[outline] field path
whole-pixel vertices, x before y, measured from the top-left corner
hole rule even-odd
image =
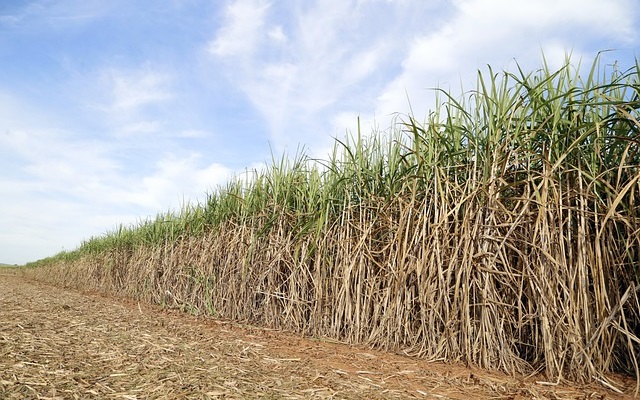
[[[302,337],[298,335],[236,324],[228,321],[199,318],[119,299],[70,291],[22,279],[8,272],[0,272],[0,399],[160,399],[257,398],[280,399],[309,398],[385,399],[402,398],[435,399],[531,399],[586,399],[623,398],[596,386],[579,388],[536,383],[540,378],[523,379],[409,358],[404,356]]]

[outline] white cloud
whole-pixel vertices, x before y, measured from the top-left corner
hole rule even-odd
[[[443,2],[358,0],[318,0],[290,7],[262,1],[238,0],[229,4],[224,23],[209,46],[210,54],[226,62],[227,76],[247,97],[265,120],[277,152],[294,149],[301,142],[312,148],[326,148],[330,142],[329,135],[342,135],[347,115],[361,115],[362,126],[376,126],[372,116],[378,117],[381,126],[386,127],[397,113],[409,113],[410,106],[421,120],[436,104],[433,88],[441,87],[446,90],[473,89],[477,70],[489,64],[497,71],[515,66],[514,59],[526,68],[538,68],[543,50],[552,67],[563,63],[566,52],[571,52],[576,60],[584,56],[596,41],[608,38],[614,43],[629,44],[636,36],[633,13],[625,12],[632,7],[631,0],[615,0],[605,6],[597,0],[543,0],[513,5],[511,0],[458,0],[452,3]],[[347,127],[356,128],[354,119]]]
[[[103,82],[110,92],[110,102],[107,109],[115,113],[132,112],[142,107],[163,102],[172,98],[172,95],[169,89],[170,78],[167,74],[162,73],[147,65],[136,69],[126,70],[112,68],[108,68],[102,73],[103,77]]]
[[[122,139],[105,141],[60,129],[42,128],[52,122],[36,109],[22,106],[19,100],[7,95],[0,95],[0,105],[5,103],[11,107],[0,107],[0,119],[3,123],[0,134],[0,155],[12,166],[0,173],[0,252],[3,262],[22,263],[55,254],[64,248],[68,250],[75,248],[83,239],[106,232],[121,223],[129,224],[172,208],[177,210],[184,201],[200,201],[205,199],[206,192],[225,182],[233,172],[222,164],[203,161],[205,157],[197,153],[180,154],[179,146],[175,146],[164,158],[160,158],[150,150],[128,147],[138,145]],[[205,135],[204,131],[187,133],[192,136]],[[133,161],[126,154],[132,152]]]
[[[510,0],[457,0],[456,4],[457,10],[450,20],[435,31],[415,38],[402,62],[402,72],[379,94],[377,109],[379,114],[407,109],[407,93],[418,118],[425,116],[428,110],[434,107],[434,93],[429,88],[439,87],[458,93],[461,83],[466,91],[474,88],[476,71],[489,64],[497,71],[515,66],[514,59],[526,70],[538,68],[543,52],[552,66],[560,66],[568,52],[572,53],[573,59],[578,60],[603,49],[592,50],[593,43],[609,37],[612,44],[628,44],[631,38],[637,37],[633,14],[627,11],[634,7],[629,0],[609,1],[605,7],[601,1],[567,0],[546,0],[519,3],[516,8]]]
[[[295,7],[277,7],[276,2],[270,7],[257,7],[259,14],[250,29],[245,29],[245,18],[228,18],[209,48],[213,56],[228,62],[226,76],[243,92],[266,121],[276,151],[294,150],[300,142],[314,149],[327,147],[333,134],[330,113],[345,111],[359,113],[372,109],[375,99],[375,89],[381,85],[385,71],[397,62],[394,58],[410,33],[402,18],[385,24],[384,10],[380,13],[379,6],[407,17],[411,14],[411,4],[398,5],[379,1],[367,2],[351,0],[325,0],[312,2],[296,3]],[[239,10],[247,5],[247,1],[236,1],[227,10]],[[424,9],[422,3],[413,3],[413,8]],[[241,43],[234,47],[230,43]]]
[[[209,43],[209,51],[213,54],[220,57],[230,57],[249,54],[253,53],[258,45],[262,38],[264,22],[267,12],[270,6],[269,2],[262,0],[240,0],[234,2],[227,7],[225,11],[225,19],[224,24],[217,33],[217,37]]]
[[[149,171],[149,165],[138,171],[135,165],[126,165],[115,160],[121,145],[87,141],[76,138],[65,137],[64,133],[40,131],[26,131],[4,135],[2,145],[21,156],[23,163],[19,168],[29,176],[29,184],[22,184],[18,181],[9,181],[23,192],[55,194],[64,197],[70,201],[91,204],[101,207],[117,207],[129,206],[142,207],[148,214],[153,214],[171,206],[178,206],[176,199],[201,199],[207,190],[225,182],[232,174],[231,170],[218,163],[203,164],[202,155],[198,153],[183,154],[170,153],[159,159]],[[146,154],[140,153],[139,158],[145,158]]]
[[[370,48],[354,53],[353,56],[348,59],[342,70],[342,79],[347,82],[358,82],[362,81],[374,73],[379,65],[382,63],[381,57],[389,53],[382,44],[380,47]]]
[[[132,134],[149,133],[154,133],[162,131],[163,127],[163,122],[156,120],[143,120],[124,125],[120,130],[121,132],[126,133]]]
[[[20,263],[54,254],[61,250],[75,248],[83,239],[106,232],[121,223],[126,225],[171,209],[178,210],[185,203],[195,204],[206,200],[206,194],[226,182],[234,172],[220,163],[203,163],[203,156],[193,153],[185,156],[170,154],[156,162],[154,167],[147,174],[142,174],[133,166],[115,162],[117,147],[75,139],[71,140],[58,133],[31,131],[2,136],[1,147],[14,153],[19,162],[11,174],[5,172],[0,178],[0,246],[3,262]],[[26,254],[33,258],[25,259]]]
[[[206,138],[213,137],[214,135],[208,131],[195,129],[186,129],[188,130],[183,130],[177,133],[177,137],[184,138]]]
[[[24,129],[10,132],[4,136],[0,142],[20,160],[20,165],[14,166],[28,176],[32,186],[27,186],[30,190],[45,193],[66,193],[76,199],[81,198],[87,201],[99,201],[103,196],[97,189],[104,185],[105,181],[114,180],[119,172],[119,166],[111,157],[112,146],[103,142],[79,139],[63,131],[32,129]]]
[[[6,133],[0,136],[0,148],[10,156],[11,168],[3,171],[0,177],[0,254],[17,264],[54,254],[64,247],[68,249],[75,247],[84,236],[95,233],[96,227],[90,223],[92,216],[105,212],[110,186],[118,175],[118,165],[109,158],[110,147],[106,144],[87,140],[79,140],[64,131],[25,126],[15,122],[10,122]],[[25,114],[36,118],[31,119],[19,114],[14,116],[15,120],[31,121],[40,119],[36,112]],[[118,208],[120,204],[111,202],[110,206]]]
[[[5,15],[0,16],[0,22],[8,23],[15,27],[20,26],[23,28],[33,30],[43,29],[66,30],[79,26],[85,26],[93,21],[106,15],[112,10],[120,8],[122,5],[118,0],[107,2],[96,0],[62,0],[58,1],[38,0],[25,2],[13,2],[17,4],[7,5],[4,11]]]
[[[284,33],[283,28],[281,25],[277,25],[270,29],[267,34],[269,38],[273,41],[277,43],[282,44],[287,43],[288,39],[287,35]]]
[[[99,129],[116,136],[120,135],[149,134],[163,133],[167,128],[167,123],[174,116],[167,113],[171,105],[177,101],[177,97],[174,91],[175,80],[173,74],[164,70],[162,66],[147,61],[137,65],[129,66],[99,65],[94,71],[73,74],[73,78],[69,84],[69,92],[74,94],[74,102],[85,108],[88,118],[95,123],[100,123]]]
[[[163,207],[178,207],[183,200],[195,202],[203,200],[206,194],[232,177],[233,171],[218,163],[212,163],[200,167],[201,154],[193,153],[187,156],[178,156],[170,154],[157,162],[154,173],[142,178],[139,189],[129,194],[129,198],[133,200],[139,199],[143,200],[148,208],[159,210]]]

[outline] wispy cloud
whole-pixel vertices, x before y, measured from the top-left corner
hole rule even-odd
[[[169,209],[178,209],[183,202],[204,201],[207,193],[228,180],[234,172],[220,163],[213,162],[199,151],[185,151],[179,143],[165,147],[161,154],[156,154],[157,146],[141,146],[138,141],[87,136],[77,132],[47,127],[56,123],[36,108],[20,104],[19,99],[6,95],[0,95],[0,118],[3,122],[3,130],[0,134],[0,154],[7,163],[11,163],[11,173],[0,174],[0,250],[5,262],[13,260],[25,261],[25,255],[38,258],[53,254],[64,248],[71,249],[83,239],[109,230],[121,223],[128,224]],[[204,137],[207,132],[186,131],[182,134],[191,138]]]
[[[117,111],[125,111],[134,110],[146,105],[157,103],[172,98],[167,88],[168,78],[166,75],[153,71],[148,68],[143,68],[139,70],[128,72],[109,71],[107,79],[112,85],[113,100],[112,107]]]
[[[30,189],[39,193],[44,193],[62,195],[91,203],[104,200],[104,194],[101,190],[118,179],[120,167],[112,157],[113,146],[105,142],[94,140],[84,140],[62,131],[54,130],[45,130],[38,128],[28,128],[9,132],[2,136],[0,143],[20,159],[20,163],[13,166],[29,177]]]
[[[476,70],[482,69],[488,64],[497,69],[514,67],[516,61],[526,69],[538,66],[543,53],[551,66],[558,67],[563,63],[566,55],[571,52],[574,60],[596,56],[592,46],[596,42],[606,46],[625,46],[637,39],[634,15],[626,11],[632,8],[629,0],[613,0],[604,7],[600,1],[566,0],[544,0],[519,4],[517,8],[508,0],[457,0],[455,12],[449,20],[436,30],[415,38],[401,64],[401,73],[389,83],[379,97],[377,108],[379,112],[406,109],[408,97],[421,118],[433,105],[434,95],[430,88],[440,87],[455,92],[463,85],[465,90],[473,89]],[[606,37],[610,42],[601,42]]]
[[[108,2],[96,0],[63,0],[54,2],[45,0],[35,0],[26,2],[14,2],[4,5],[0,11],[0,22],[10,24],[15,27],[19,26],[24,29],[68,30],[73,27],[81,25],[85,25],[107,14],[113,9],[121,6],[120,1],[116,0]]]
[[[263,38],[265,17],[270,6],[269,2],[262,0],[242,0],[231,3],[226,7],[224,15],[225,20],[223,25],[218,32],[216,37],[209,45],[209,51],[219,57],[226,57],[245,56],[255,52]]]
[[[203,163],[203,156],[196,152],[186,155],[168,154],[157,162],[153,173],[142,178],[139,187],[130,194],[132,199],[139,199],[145,201],[148,208],[160,210],[168,205],[179,207],[181,202],[195,202],[204,200],[205,193],[212,191],[232,177],[233,171],[219,163]]]
[[[135,165],[127,164],[118,156],[119,152],[128,150],[122,144],[71,137],[63,132],[30,130],[10,133],[0,136],[0,144],[6,149],[20,156],[21,164],[14,166],[29,178],[30,185],[24,185],[20,179],[9,183],[23,192],[28,191],[66,198],[73,201],[100,206],[136,206],[151,214],[168,207],[177,207],[183,199],[201,200],[208,190],[214,189],[232,176],[233,171],[221,164],[207,161],[200,152],[168,151],[151,165],[145,165],[137,170]],[[138,152],[136,157],[145,158],[150,154]]]
[[[163,132],[166,128],[165,123],[170,116],[167,111],[176,99],[173,89],[173,76],[150,62],[145,62],[140,65],[128,65],[124,66],[102,65],[95,71],[87,71],[75,78],[71,85],[75,94],[77,103],[83,104],[87,111],[93,115],[96,121],[103,121],[102,131],[117,135],[147,134]]]
[[[396,68],[397,60],[417,25],[430,25],[414,18],[413,13],[427,10],[423,2],[402,2],[332,0],[297,3],[294,7],[287,1],[280,7],[274,3],[270,8],[266,2],[241,1],[229,2],[227,17],[209,46],[210,53],[220,61],[226,62],[227,76],[241,89],[267,122],[272,140],[278,150],[297,147],[297,143],[305,143],[312,147],[325,148],[334,129],[330,122],[332,113],[344,113],[345,106],[356,114],[370,110],[375,102],[376,89],[380,89],[389,70]],[[253,23],[248,22],[247,12],[239,12],[250,6],[254,7]],[[394,18],[385,19],[385,12],[392,13]]]
[[[209,45],[209,53],[226,67],[226,76],[241,89],[267,122],[272,140],[279,150],[287,146],[291,148],[302,142],[313,147],[326,145],[328,135],[317,136],[318,131],[325,130],[325,134],[340,135],[348,118],[359,114],[371,126],[375,117],[385,126],[395,112],[408,112],[410,104],[418,114],[425,114],[433,107],[434,87],[458,89],[462,83],[469,90],[477,70],[490,63],[498,69],[513,66],[513,59],[526,66],[538,65],[543,50],[549,62],[559,65],[568,51],[579,59],[596,40],[608,39],[612,45],[626,45],[637,39],[633,14],[625,11],[631,8],[630,0],[614,0],[605,7],[598,1],[570,0],[545,0],[514,6],[509,0],[462,0],[430,3],[408,0],[402,2],[330,0],[281,5],[262,1],[239,0],[228,3],[225,20]],[[349,126],[354,127],[355,118]]]
[[[146,107],[156,105],[171,99],[170,83],[171,79],[169,74],[161,72],[147,64],[137,67],[122,68],[112,67],[107,67],[98,73],[104,96],[103,103],[97,106],[103,110],[117,115],[130,115],[140,111]]]

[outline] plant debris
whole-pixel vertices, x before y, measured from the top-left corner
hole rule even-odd
[[[322,398],[345,399],[585,399],[624,398],[624,396],[597,386],[546,385],[537,377],[522,377],[471,369],[459,365],[437,363],[318,338],[308,338],[277,330],[243,325],[234,322],[191,316],[176,310],[168,310],[127,300],[65,290],[4,273],[0,277],[0,399],[236,399],[259,398],[282,399]],[[619,381],[621,388],[632,383]]]

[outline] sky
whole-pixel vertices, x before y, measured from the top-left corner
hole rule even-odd
[[[603,64],[633,67],[640,43],[640,2],[634,0],[203,0],[1,0],[0,9],[0,263],[22,264],[76,248],[83,240],[163,213],[206,200],[206,195],[236,175],[270,162],[272,156],[295,155],[302,147],[310,157],[325,158],[336,139],[356,130],[359,116],[363,132],[389,129],[394,118],[412,113],[420,121],[436,106],[435,87],[461,94],[474,88],[478,70],[513,70],[518,65],[531,72],[539,68],[543,54],[552,67],[561,67],[566,55],[589,66],[600,50],[614,50],[603,54]]]

